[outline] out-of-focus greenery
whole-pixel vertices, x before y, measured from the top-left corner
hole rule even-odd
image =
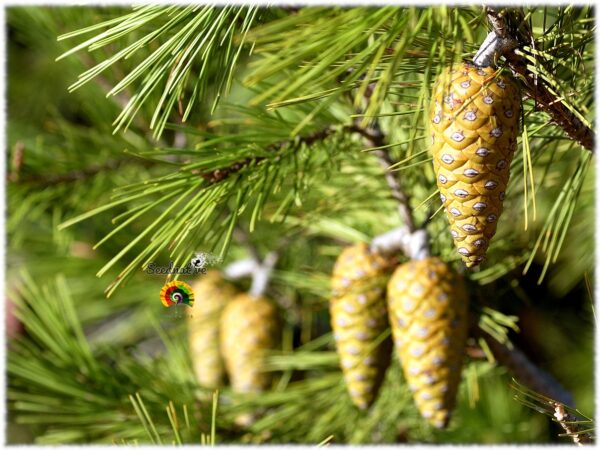
[[[333,443],[529,443],[564,442],[559,429],[545,416],[514,401],[507,370],[491,362],[467,358],[456,412],[448,430],[432,430],[419,416],[395,360],[373,409],[363,414],[352,407],[341,378],[328,323],[329,272],[343,245],[373,237],[401,224],[380,167],[358,138],[345,132],[357,108],[364,109],[364,121],[377,114],[411,199],[417,221],[424,221],[438,206],[423,126],[432,78],[446,61],[471,56],[488,31],[481,7],[269,9],[147,6],[134,9],[77,7],[13,7],[8,9],[8,69],[7,300],[13,301],[26,330],[8,345],[9,442],[62,443],[272,443],[289,442],[318,444],[332,436]],[[524,103],[524,125],[503,215],[486,264],[470,275],[474,313],[485,306],[519,318],[519,334],[511,330],[509,338],[573,394],[578,408],[593,417],[593,259],[594,157],[569,140],[530,99]],[[195,251],[223,251],[225,264],[248,255],[248,247],[233,236],[235,226],[248,231],[251,242],[262,256],[277,245],[283,250],[267,293],[282,306],[285,322],[283,349],[268,360],[278,376],[272,390],[259,396],[239,396],[224,387],[213,414],[213,397],[195,384],[186,344],[184,312],[165,310],[157,297],[165,279],[142,272],[143,261],[182,262]],[[593,122],[593,19],[589,8],[560,7],[527,9],[538,47],[555,68],[550,75],[564,101]],[[436,214],[429,225],[433,251],[458,266],[443,214]],[[197,176],[250,158],[257,161],[230,177],[208,186]],[[128,31],[55,61],[78,44],[122,23],[129,16]],[[105,60],[115,63],[70,93],[80,74]],[[261,410],[262,417],[245,430],[234,424],[239,412]],[[125,59],[115,55],[163,27],[167,27]],[[190,61],[169,91],[169,65]],[[155,87],[142,103],[127,103],[145,88]],[[174,52],[143,65],[163,45]],[[61,36],[91,26],[94,30],[57,40]],[[113,134],[114,120],[132,123]],[[107,92],[124,79],[117,94],[107,98]],[[366,90],[372,89],[369,104],[362,104]],[[191,34],[170,40],[182,28]],[[326,129],[327,138],[310,140]],[[186,49],[199,49],[194,58]]]

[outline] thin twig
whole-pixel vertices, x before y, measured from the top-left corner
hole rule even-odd
[[[569,413],[565,408],[564,405],[558,402],[553,402],[554,413],[554,417],[574,443],[580,446],[584,444],[591,444],[595,442],[590,433],[582,432],[582,431],[578,423],[578,418]]]
[[[392,196],[396,200],[399,214],[404,223],[403,226],[377,237],[371,242],[371,250],[386,254],[392,254],[400,251],[411,259],[422,259],[428,257],[430,253],[429,246],[429,237],[425,227],[417,227],[410,204],[410,197],[403,189],[397,173],[389,169],[396,164],[390,156],[388,151],[383,149],[386,144],[385,136],[380,127],[378,121],[374,121],[369,128],[363,128],[356,122],[349,129],[361,135],[371,148],[376,148],[370,151],[377,159],[384,171],[384,175]]]
[[[364,127],[360,125],[361,121],[357,118],[352,125],[346,129],[350,131],[360,134],[373,150],[369,150],[378,160],[384,171],[384,175],[392,196],[397,202],[397,206],[399,214],[410,234],[414,233],[419,227],[416,226],[412,210],[410,206],[410,197],[403,189],[397,172],[392,172],[389,168],[395,165],[395,161],[390,157],[389,150],[385,149],[386,142],[386,138],[380,126],[378,119],[372,119],[369,127]],[[370,83],[362,96],[367,104],[369,102],[374,88],[374,84]],[[346,92],[347,99],[350,104],[354,104],[354,100],[350,92]],[[361,111],[359,107],[355,112],[359,115]],[[428,253],[428,249],[425,249],[425,253]]]
[[[389,169],[395,164],[391,159],[386,151],[382,150],[376,150],[372,152],[377,158],[380,164],[383,168],[386,181],[390,189],[392,196],[397,202],[398,212],[411,233],[415,231],[416,227],[412,211],[409,205],[409,196],[402,188],[397,176],[395,175],[399,172],[393,172]]]
[[[512,388],[516,390],[515,400],[539,413],[552,417],[566,432],[560,436],[570,437],[576,445],[590,444],[594,443],[595,437],[593,432],[594,428],[594,424],[593,420],[583,414],[578,410],[570,407],[558,401],[522,385],[513,378]]]
[[[390,156],[388,151],[380,149],[370,151],[377,159],[384,170],[385,179],[391,191],[392,197],[398,202],[398,211],[409,232],[413,232],[417,229],[409,202],[411,198],[402,188],[401,183],[397,176],[398,172],[394,172],[389,169],[395,164]],[[358,133],[363,137],[370,147],[376,148],[386,146],[386,141],[385,136],[376,121],[370,128],[362,128],[356,123],[349,128],[350,131]]]

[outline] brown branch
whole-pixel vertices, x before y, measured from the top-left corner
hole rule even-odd
[[[580,446],[584,444],[590,444],[595,443],[591,433],[582,432],[580,425],[578,423],[578,418],[569,413],[561,403],[554,402],[550,405],[554,408],[554,417],[556,420],[565,431],[568,436],[572,439],[574,443]]]
[[[563,388],[553,376],[538,367],[521,351],[515,347],[510,348],[499,342],[493,337],[479,327],[475,327],[471,333],[484,339],[498,362],[507,368],[520,383],[533,390],[563,403],[567,405],[572,406],[574,402],[572,394]]]
[[[250,165],[254,162],[259,162],[265,159],[265,157],[255,157],[251,158],[248,158],[234,163],[224,168],[220,169],[216,169],[210,172],[206,173],[201,173],[200,175],[211,184],[217,183],[227,178],[231,175],[237,172]]]
[[[503,55],[512,71],[519,76],[527,96],[536,102],[536,107],[546,112],[551,118],[553,123],[561,127],[568,136],[590,151],[594,151],[595,132],[582,121],[562,103],[561,99],[541,80],[527,67],[530,63],[524,55],[518,50],[508,49]],[[517,47],[521,48],[525,45],[534,45],[534,39],[532,31],[523,17],[522,11],[511,11],[511,14],[503,14],[495,8],[487,7],[486,11],[488,20],[494,31],[499,38],[508,39],[513,38],[517,43]],[[538,65],[547,69],[545,61],[541,56],[536,55]]]
[[[398,202],[398,211],[409,232],[413,234],[418,228],[415,222],[409,202],[411,197],[402,189],[401,181],[397,178],[397,173],[389,170],[394,163],[386,150],[376,147],[384,147],[386,143],[385,136],[376,122],[371,127],[365,128],[356,123],[343,127],[341,131],[360,134],[369,146],[377,149],[371,151],[385,171],[385,178],[393,198]],[[197,172],[211,184],[219,182],[253,164],[259,163],[267,158],[263,156],[256,156],[243,159],[223,168],[203,173]],[[270,152],[275,152],[293,143],[309,145],[324,140],[337,131],[334,127],[329,126],[306,136],[300,137],[294,140],[285,140],[272,144],[265,149]]]
[[[398,203],[397,207],[400,215],[403,221],[411,233],[417,229],[412,212],[412,210],[409,205],[409,195],[403,191],[398,178],[395,174],[399,172],[392,172],[390,169],[394,164],[388,153],[383,150],[374,150],[373,153],[377,158],[385,173],[384,173],[386,181],[390,189],[392,196]]]
[[[498,11],[492,7],[487,7],[486,12],[488,20],[494,31],[499,38],[505,39],[510,37],[508,30],[507,24],[505,23],[504,16]]]
[[[380,148],[375,150],[370,151],[378,160],[384,171],[385,178],[391,192],[392,196],[398,203],[398,211],[403,221],[411,233],[417,229],[409,203],[410,197],[402,188],[401,183],[397,176],[397,172],[393,172],[389,170],[394,164],[388,152]],[[363,137],[370,147],[376,148],[386,146],[385,136],[377,124],[369,128],[363,128],[356,124],[348,128],[350,132],[355,132],[359,134]]]
[[[259,163],[268,158],[261,156],[256,156],[243,159],[223,168],[204,173],[196,172],[211,184],[219,182],[247,167],[253,164]],[[287,139],[272,144],[266,147],[266,151],[271,152],[277,151],[293,143],[300,144],[311,145],[316,142],[324,140],[336,131],[333,127],[329,126],[323,129],[306,136],[300,137],[294,140]]]
[[[390,170],[394,163],[387,150],[384,150],[386,139],[377,121],[372,122],[371,128],[362,128],[357,121],[348,129],[361,135],[371,148],[370,153],[374,155],[384,170],[384,175],[392,196],[396,200],[399,214],[405,225],[396,229],[374,238],[371,243],[371,250],[386,254],[392,254],[399,251],[405,254],[409,259],[421,259],[429,256],[430,252],[429,245],[429,237],[425,226],[418,227],[415,223],[413,212],[410,206],[410,197],[403,189],[397,173]]]
[[[480,360],[485,360],[486,358],[486,354],[484,350],[480,347],[476,345],[472,344],[468,342],[466,347],[465,350],[466,355],[471,359]]]

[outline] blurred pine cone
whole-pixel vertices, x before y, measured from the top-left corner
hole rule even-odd
[[[277,309],[273,303],[264,297],[253,297],[243,292],[226,305],[221,318],[221,332],[220,337],[221,351],[225,362],[225,366],[233,389],[239,392],[260,392],[270,388],[272,381],[272,373],[263,371],[265,353],[269,350],[275,349],[279,344],[280,323]]]
[[[394,343],[399,355],[401,364],[418,408],[422,415],[433,425],[439,428],[445,427],[454,408],[458,388],[468,328],[467,319],[467,294],[462,277],[457,274],[439,258],[432,257],[422,260],[416,260],[400,265],[395,271],[388,283],[388,299]]]
[[[332,276],[332,296],[330,306],[332,325],[342,369],[349,393],[354,404],[361,409],[366,409],[373,403],[390,361],[392,345],[389,337],[377,345],[377,341],[388,328],[387,308],[385,298],[386,284],[392,269],[391,261],[371,252],[366,244],[360,243],[344,249],[337,259]]]
[[[233,299],[237,292],[234,286],[224,280],[218,271],[210,270],[193,284],[192,288],[194,292],[195,302],[192,313],[188,318],[188,338],[191,357],[195,373],[199,384],[204,387],[213,389],[221,385],[225,372],[224,364],[219,345],[219,332],[221,315],[226,303]]]

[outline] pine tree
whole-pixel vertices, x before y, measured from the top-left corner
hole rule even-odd
[[[9,443],[94,443],[438,443],[593,442],[593,376],[594,46],[595,20],[591,5],[499,9],[482,7],[295,7],[144,5],[132,8],[14,7],[8,9],[7,301],[15,304],[13,318],[24,326],[7,348]],[[373,405],[362,411],[353,404],[344,381],[330,324],[331,274],[336,260],[345,247],[361,243],[401,264],[435,255],[465,279],[469,296],[469,327],[456,408],[447,429],[435,429],[420,416],[397,356],[393,359]],[[474,59],[489,64],[519,85],[522,106],[516,146],[496,234],[480,267],[467,269],[456,251],[439,195],[431,152],[431,106],[434,82],[443,71]],[[210,258],[201,264],[220,271],[240,291],[275,302],[282,317],[281,340],[263,359],[271,386],[263,392],[237,392],[227,385],[216,392],[198,384],[187,339],[188,306],[163,307],[159,297],[162,286],[173,278],[192,283],[204,274],[160,274],[156,267],[185,267],[199,253]],[[240,415],[253,419],[240,424]]]

